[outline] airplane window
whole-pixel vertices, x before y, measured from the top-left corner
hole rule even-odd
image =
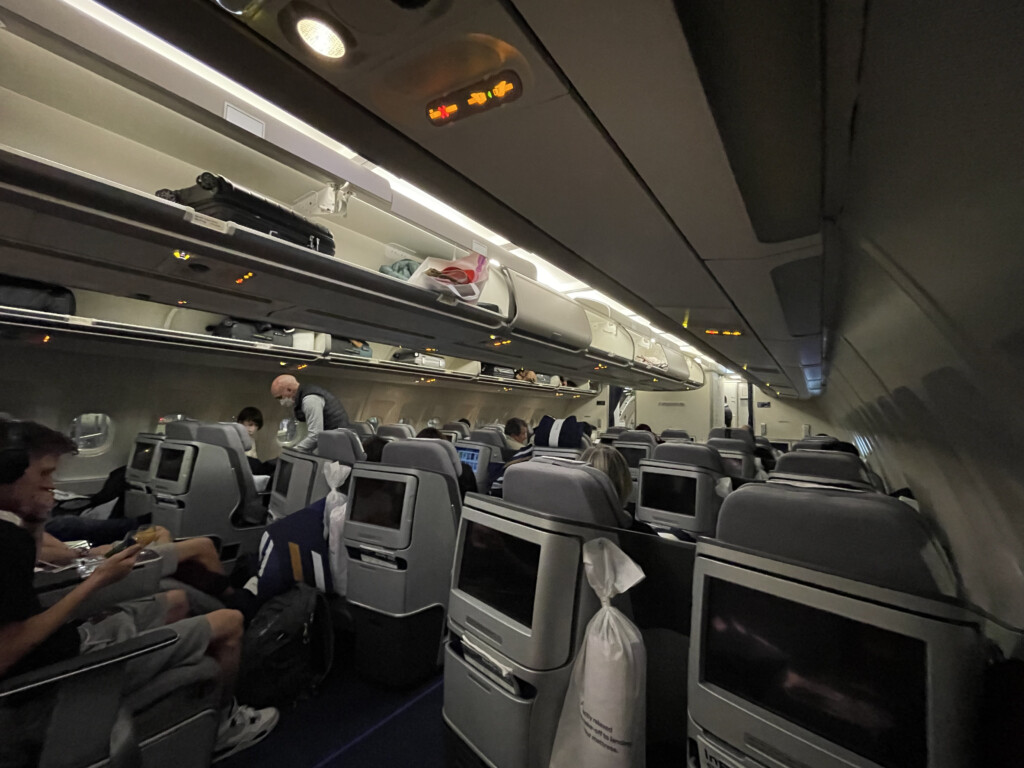
[[[281,420],[278,427],[277,438],[278,442],[282,445],[289,445],[295,441],[298,433],[298,424],[296,419],[290,417]]]
[[[98,455],[103,453],[109,448],[113,441],[113,426],[111,416],[101,413],[86,413],[78,416],[72,420],[69,430],[69,435],[77,447],[80,455]]]
[[[442,423],[440,419],[436,417],[430,418],[427,422],[427,427],[434,428],[439,428]]]

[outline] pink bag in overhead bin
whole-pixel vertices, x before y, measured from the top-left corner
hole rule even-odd
[[[644,768],[646,760],[645,738],[646,720],[646,650],[639,629],[620,611],[609,604],[612,598],[627,591],[645,578],[643,571],[609,539],[599,538],[587,542],[583,548],[583,560],[588,581],[603,604],[588,624],[582,646],[576,659],[556,732],[549,768]]]
[[[489,275],[488,257],[472,252],[466,256],[452,261],[431,257],[426,258],[410,279],[410,283],[446,294],[450,294],[462,301],[474,304],[478,301]]]

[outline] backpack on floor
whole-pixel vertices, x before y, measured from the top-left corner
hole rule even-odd
[[[304,695],[311,694],[327,675],[333,662],[334,636],[329,606],[325,595],[304,583],[297,583],[291,589],[271,599],[261,606],[246,631],[243,640],[242,655],[236,695],[241,703],[256,707],[289,705]]]

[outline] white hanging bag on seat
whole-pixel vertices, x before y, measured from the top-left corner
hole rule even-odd
[[[576,660],[563,706],[553,747],[550,768],[643,768],[645,763],[646,691],[646,652],[639,629],[620,611],[609,604],[614,596],[625,592],[645,578],[643,571],[609,539],[599,538],[586,543],[583,548],[583,559],[588,581],[603,605],[588,624],[582,646]]]
[[[323,470],[324,475],[331,490],[326,497],[324,514],[325,532],[328,543],[329,559],[334,592],[341,596],[345,596],[347,591],[347,573],[348,555],[343,542],[344,526],[347,515],[347,496],[339,490],[351,473],[352,467],[336,462],[324,464]]]

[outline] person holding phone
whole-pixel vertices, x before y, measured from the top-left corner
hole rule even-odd
[[[106,647],[167,625],[173,625],[179,640],[170,646],[128,661],[125,670],[125,694],[137,690],[162,672],[180,666],[194,664],[206,654],[218,662],[225,685],[224,710],[216,753],[219,758],[261,741],[277,724],[278,712],[272,708],[258,710],[234,705],[232,694],[239,663],[243,625],[242,614],[233,610],[218,610],[202,616],[188,617],[188,603],[183,591],[176,590],[117,605],[102,615],[77,623],[73,618],[76,609],[92,594],[125,578],[132,570],[142,546],[135,543],[103,560],[87,578],[51,607],[43,609],[33,586],[34,569],[46,519],[53,506],[54,474],[62,457],[77,450],[67,436],[34,422],[0,421],[0,563],[0,680]]]

